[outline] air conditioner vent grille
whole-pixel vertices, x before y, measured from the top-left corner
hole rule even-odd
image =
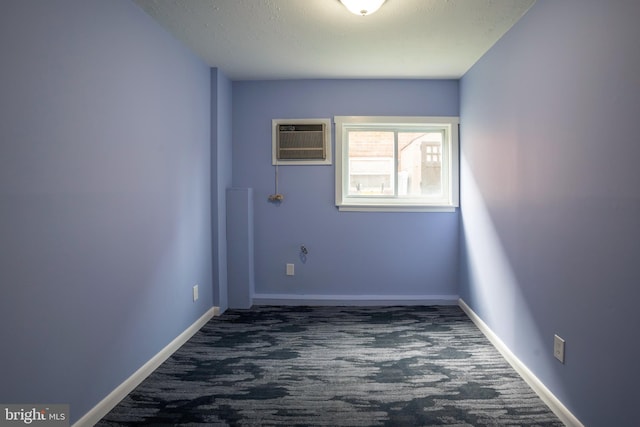
[[[294,126],[280,125],[278,145],[278,159],[325,159],[324,134],[322,125],[310,125]]]
[[[311,159],[316,160],[325,158],[322,150],[315,150],[293,149],[287,150],[281,150],[280,153],[279,160],[300,160]]]

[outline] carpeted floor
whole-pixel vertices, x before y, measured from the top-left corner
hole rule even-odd
[[[209,322],[103,419],[98,426],[150,425],[267,426],[418,426],[440,425],[461,426],[559,426],[563,425],[500,355],[458,307],[265,307],[246,310],[231,310]]]

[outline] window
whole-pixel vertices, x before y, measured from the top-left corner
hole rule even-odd
[[[336,116],[336,204],[340,210],[373,211],[453,211],[458,204],[458,117],[370,117]]]

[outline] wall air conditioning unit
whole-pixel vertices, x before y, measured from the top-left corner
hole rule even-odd
[[[331,140],[331,119],[273,119],[272,124],[272,165],[332,165]]]

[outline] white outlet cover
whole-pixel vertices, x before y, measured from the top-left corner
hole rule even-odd
[[[559,335],[554,335],[554,357],[562,363],[564,363],[565,344],[565,340],[558,336]]]
[[[295,273],[295,265],[293,264],[286,264],[286,275],[291,276],[293,276]]]
[[[199,297],[198,286],[197,284],[193,286],[193,300],[194,302],[198,300]]]

